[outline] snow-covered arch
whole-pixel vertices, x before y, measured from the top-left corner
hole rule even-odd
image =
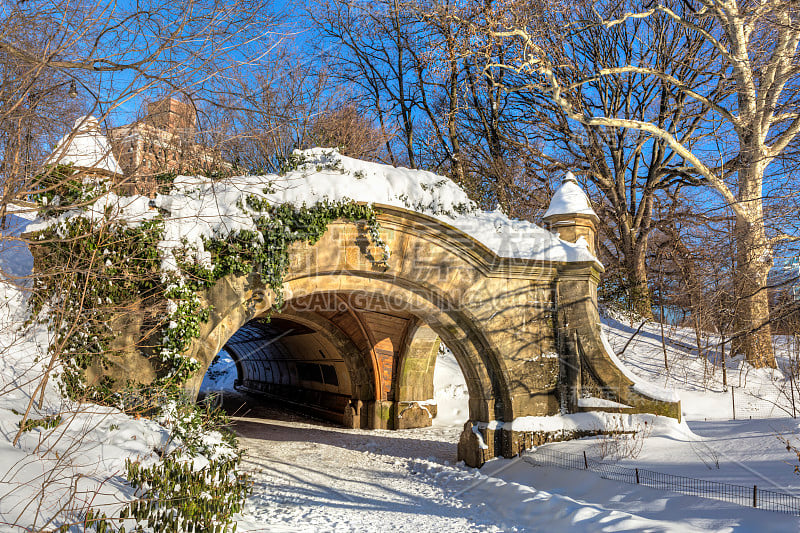
[[[290,308],[278,310],[297,322],[328,321],[316,333],[331,340],[337,327],[356,350],[346,359],[351,396],[342,418],[357,427],[401,428],[423,422],[434,334],[442,339],[454,353],[465,376],[470,396],[470,417],[459,444],[459,456],[475,466],[496,455],[514,455],[532,441],[517,420],[579,411],[589,406],[621,412],[654,412],[680,418],[680,408],[675,397],[643,386],[620,363],[604,341],[597,312],[596,289],[602,267],[593,254],[596,217],[573,178],[566,181],[544,221],[564,238],[526,221],[512,220],[500,212],[481,212],[452,181],[430,173],[356,161],[323,149],[300,154],[297,169],[282,176],[246,176],[217,181],[196,177],[178,177],[170,194],[155,198],[103,196],[81,215],[99,219],[114,216],[131,223],[158,218],[166,227],[161,241],[162,269],[181,276],[177,256],[214,267],[205,243],[226,241],[238,234],[260,232],[257,221],[270,214],[257,206],[287,204],[297,207],[351,201],[371,203],[379,225],[333,221],[318,242],[291,245],[288,255],[290,261],[281,292]],[[249,276],[224,276],[197,296],[211,313],[186,355],[199,361],[203,371],[234,334],[253,320],[272,312],[275,295],[265,288],[258,271],[259,264]],[[145,382],[156,375],[152,362],[134,346],[144,336],[135,316],[122,324],[117,348],[123,353],[107,372],[122,382],[134,377]],[[343,313],[352,317],[350,327],[324,314],[316,301],[345,302]],[[196,392],[203,377],[199,372],[186,386]],[[587,393],[601,401],[580,402]]]
[[[375,394],[355,393],[342,418],[355,427],[391,428],[406,427],[397,418],[424,405],[429,374],[420,370],[432,355],[432,332],[453,350],[466,379],[470,397],[470,426],[465,432],[462,456],[477,464],[494,454],[519,452],[514,430],[492,431],[522,417],[551,415],[577,410],[582,387],[619,404],[620,412],[652,411],[679,416],[673,399],[641,388],[607,350],[600,333],[595,294],[600,267],[595,261],[567,262],[502,258],[467,234],[432,217],[394,206],[377,206],[382,236],[393,253],[385,266],[373,261],[379,250],[365,250],[358,226],[341,221],[331,225],[323,238],[314,245],[296,245],[291,251],[292,261],[284,285],[287,308],[274,316],[335,326],[326,330],[343,332],[361,353],[360,359],[350,358],[350,371],[365,372]],[[214,310],[191,354],[206,366],[241,326],[271,310],[273,297],[254,276],[222,279],[205,297]],[[396,349],[382,350],[370,312],[407,322],[391,343]],[[474,426],[496,442],[472,441]],[[420,331],[418,354],[408,350]],[[335,315],[357,315],[349,325]],[[408,357],[418,357],[417,364],[407,364]]]
[[[394,251],[387,268],[376,265],[370,258],[379,254],[365,254],[356,225],[341,222],[331,225],[322,240],[313,246],[301,245],[291,251],[292,263],[284,287],[286,306],[277,315],[331,320],[338,306],[345,315],[360,315],[349,328],[368,340],[360,344],[368,357],[374,378],[376,407],[370,407],[369,427],[397,427],[395,416],[406,407],[396,404],[423,403],[431,399],[433,362],[437,337],[441,337],[454,352],[464,373],[470,393],[470,410],[478,421],[514,418],[505,358],[498,350],[498,339],[491,339],[483,320],[472,313],[492,314],[500,329],[491,335],[497,337],[515,309],[508,305],[530,290],[550,292],[549,288],[524,280],[509,293],[509,280],[502,273],[503,265],[494,264],[497,257],[473,239],[433,219],[409,211],[386,206],[376,206],[387,244]],[[271,312],[272,295],[252,277],[221,280],[207,295],[213,314],[192,354],[206,366],[240,327],[259,316]],[[552,334],[542,334],[530,324],[526,350],[538,356],[544,351],[553,351]],[[388,354],[379,345],[392,335],[379,336],[379,325],[369,314],[377,313],[400,324],[391,343],[394,349]],[[542,359],[541,364],[552,367],[548,373],[557,372],[557,362]],[[463,253],[463,246],[478,248],[468,255]],[[487,270],[498,274],[493,277],[484,275]],[[429,262],[438,268],[425,268]],[[341,329],[349,329],[340,321]],[[541,415],[551,409],[542,408]]]

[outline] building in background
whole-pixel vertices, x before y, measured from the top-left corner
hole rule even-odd
[[[163,175],[167,173],[190,174],[228,174],[234,169],[231,164],[223,160],[219,152],[198,142],[196,112],[192,105],[173,98],[167,98],[147,104],[145,117],[135,122],[109,130],[108,134],[117,161],[125,177],[120,187],[128,192],[151,195],[155,193]]]

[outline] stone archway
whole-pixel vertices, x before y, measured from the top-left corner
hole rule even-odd
[[[679,404],[669,399],[650,396],[618,364],[602,340],[595,293],[601,267],[595,262],[572,263],[501,258],[467,235],[431,217],[394,207],[378,206],[382,237],[393,254],[386,265],[375,262],[381,251],[371,249],[358,225],[335,222],[316,245],[297,245],[290,251],[291,262],[284,286],[285,297],[288,304],[285,313],[295,320],[315,321],[322,329],[339,330],[361,355],[350,357],[350,374],[371,373],[372,378],[358,378],[375,392],[353,394],[342,419],[352,427],[397,428],[414,426],[429,395],[428,382],[431,377],[431,353],[437,336],[452,349],[464,373],[469,391],[469,420],[458,452],[470,464],[479,465],[496,454],[515,455],[527,441],[512,430],[495,431],[505,423],[525,416],[542,416],[582,410],[577,399],[586,392],[618,403],[615,412],[654,412],[680,418]],[[190,354],[207,366],[219,350],[241,326],[271,310],[274,296],[262,286],[258,275],[223,278],[203,296],[213,310]],[[389,316],[407,321],[402,333],[391,339],[375,337],[367,315],[389,309]],[[354,315],[349,328],[308,302],[321,301],[344,303],[341,313]],[[189,387],[199,387],[199,376]]]
[[[140,197],[132,199],[138,221],[144,204],[170,214],[159,219],[183,236],[182,222],[193,219],[205,229],[192,232],[197,246],[204,237],[235,238],[240,229],[260,227],[243,206],[250,202],[301,206],[303,202],[350,201],[341,192],[348,187],[363,200],[381,199],[439,215],[435,217],[393,206],[374,204],[381,238],[375,239],[376,225],[334,221],[316,244],[292,244],[282,294],[288,306],[274,311],[275,295],[264,287],[256,263],[252,275],[222,277],[198,297],[210,314],[186,353],[166,355],[194,357],[203,371],[184,384],[195,395],[206,369],[219,351],[243,328],[267,314],[306,328],[308,337],[293,344],[300,357],[314,342],[335,354],[335,379],[320,378],[321,387],[302,377],[295,361],[295,382],[275,383],[274,354],[264,351],[270,368],[247,361],[247,381],[271,394],[284,384],[339,396],[342,421],[354,427],[401,428],[427,423],[423,408],[430,397],[434,351],[439,338],[453,351],[465,377],[469,393],[469,417],[459,445],[459,455],[473,466],[499,454],[513,456],[531,442],[531,437],[513,429],[519,418],[572,413],[592,409],[626,413],[649,412],[681,418],[678,399],[639,382],[617,359],[604,338],[597,309],[596,288],[603,268],[594,257],[597,216],[572,176],[568,174],[545,215],[544,223],[564,240],[529,223],[508,220],[504,215],[471,210],[472,202],[451,181],[428,173],[385,168],[365,171],[367,163],[353,165],[334,152],[315,149],[292,175],[294,185],[272,193],[273,177],[263,176],[196,186],[194,178],[174,184],[176,193],[151,203]],[[164,366],[153,351],[163,345],[149,340],[155,333],[144,312],[113,315],[109,323],[114,335],[107,357],[85,371],[90,384],[107,375],[117,383],[154,381]],[[341,317],[317,304],[325,299],[342,304]],[[235,216],[219,209],[221,199],[237,207]],[[304,369],[314,373],[312,358],[304,357]],[[168,248],[182,239],[160,241]],[[385,243],[386,250],[375,248],[374,241]],[[363,210],[360,216],[372,217],[372,210]],[[491,243],[491,249],[470,235]],[[580,402],[586,397],[601,401]]]
[[[371,297],[363,293],[320,292],[314,295],[290,300],[277,312],[270,313],[270,317],[256,316],[237,330],[223,347],[233,356],[239,370],[240,389],[294,404],[304,395],[315,405],[308,406],[313,413],[354,428],[362,427],[403,429],[430,425],[437,408],[433,402],[433,372],[440,342],[439,336],[404,306],[391,305],[382,298]],[[324,378],[323,386],[311,384],[312,391],[302,387],[297,375],[298,364],[307,367],[312,364],[329,371],[336,366],[338,390],[333,395]],[[343,393],[349,395],[344,409],[341,401]],[[213,349],[201,356],[208,357]],[[253,331],[263,333],[254,337]],[[287,356],[293,360],[286,365]]]
[[[452,349],[464,372],[470,396],[470,413],[477,420],[511,419],[514,415],[505,411],[511,403],[503,377],[502,360],[493,350],[490,342],[471,320],[442,299],[431,294],[424,296],[397,285],[391,281],[374,279],[368,281],[349,272],[313,276],[287,282],[287,292],[304,296],[290,299],[287,304],[303,300],[313,300],[318,296],[330,296],[322,300],[335,302],[347,309],[342,313],[363,315],[375,311],[377,302],[386,305],[386,296],[391,294],[393,311],[407,315],[409,324],[423,323],[429,332],[434,332]],[[427,394],[432,388],[432,375],[404,373],[395,370],[414,356],[408,350],[427,344],[421,336],[410,339],[410,343],[405,345],[406,331],[398,331],[397,348],[389,357],[379,358],[383,339],[370,334],[369,323],[351,325],[349,334],[337,333],[358,349],[360,360],[349,358],[350,367],[373,376],[369,381],[375,393],[352,398],[364,403],[367,410],[360,427],[381,428],[396,428],[395,415],[413,403],[423,403],[431,397],[411,397],[415,390]],[[214,315],[204,329],[200,342],[195,342],[191,355],[202,362],[204,371],[219,350],[238,329],[269,310],[270,298],[259,289],[248,299],[251,286],[247,278],[238,278],[213,289]],[[333,320],[317,307],[302,306],[300,310],[293,308],[287,313],[281,312],[274,316],[311,321],[316,314],[316,323],[329,322],[329,333],[346,324]],[[229,313],[217,313],[220,301],[240,301],[239,305],[232,305]],[[196,390],[203,377],[199,372],[189,386]],[[402,390],[395,379],[404,374]],[[429,359],[427,363],[432,373],[432,365]],[[403,396],[393,394],[399,390]]]
[[[592,410],[626,413],[648,412],[681,418],[678,399],[639,382],[618,360],[603,338],[595,294],[602,266],[595,260],[558,261],[501,257],[466,233],[430,216],[391,206],[376,205],[381,238],[392,255],[385,262],[374,260],[384,254],[367,237],[363,225],[336,220],[316,244],[294,244],[289,251],[290,264],[283,283],[284,309],[273,310],[275,295],[265,287],[257,270],[246,276],[228,275],[198,296],[210,313],[185,355],[199,361],[202,370],[184,385],[196,396],[204,373],[216,355],[244,325],[267,314],[308,327],[345,366],[335,372],[344,379],[311,387],[298,376],[295,385],[305,389],[300,396],[322,390],[338,397],[335,409],[346,426],[368,428],[409,428],[429,423],[433,360],[438,337],[452,350],[462,370],[469,393],[469,418],[459,444],[459,456],[473,466],[497,455],[514,456],[531,443],[554,437],[514,430],[512,422],[524,417],[546,416]],[[156,377],[156,368],[145,348],[139,351],[136,339],[147,339],[142,318],[128,316],[111,323],[116,332],[108,367],[98,370],[123,384],[132,379],[146,384]],[[267,392],[279,390],[267,377],[249,380]],[[557,226],[567,237],[572,219],[560,218]],[[543,250],[552,243],[552,235],[544,234]],[[326,312],[324,302],[340,310]],[[600,401],[580,402],[587,396]]]

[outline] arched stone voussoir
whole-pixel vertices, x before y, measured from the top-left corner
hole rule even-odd
[[[382,277],[410,287],[417,287],[448,295],[448,301],[457,304],[468,301],[478,301],[474,293],[475,286],[482,283],[489,292],[480,295],[494,294],[501,295],[510,279],[519,282],[554,279],[558,264],[547,261],[500,257],[473,237],[433,217],[401,208],[376,204],[381,237],[390,253],[387,263],[379,261],[384,251],[369,242],[364,226],[344,221],[334,222],[314,246],[298,243],[290,249],[290,267],[285,280],[309,276],[336,273],[351,273],[366,277]]]
[[[215,357],[238,329],[257,316],[271,309],[275,300],[274,292],[266,288],[257,272],[242,276],[229,275],[221,279],[212,287],[201,294],[201,301],[211,308],[208,321],[201,324],[199,336],[194,339],[186,355],[195,358],[200,364],[201,369],[186,382],[184,388],[191,397],[196,398],[206,372]]]

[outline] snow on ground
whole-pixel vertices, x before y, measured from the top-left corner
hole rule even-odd
[[[19,327],[27,314],[24,293],[9,283],[0,283],[0,531],[23,531],[13,524],[22,524],[29,528],[54,527],[63,522],[48,522],[57,514],[62,519],[78,519],[90,505],[111,514],[118,510],[131,493],[120,475],[125,472],[125,459],[140,457],[146,463],[155,459],[154,449],[165,447],[168,436],[167,431],[155,422],[144,419],[134,420],[117,410],[89,404],[72,404],[60,396],[54,377],[48,380],[43,392],[37,389],[49,359],[47,352],[48,334],[44,326]],[[30,407],[30,421],[53,420],[54,427],[36,427],[22,432],[17,445],[13,444],[23,413]]]
[[[514,460],[499,459],[486,464],[481,472],[490,477],[502,479],[494,483],[518,484],[535,495],[538,490],[539,496],[520,502],[505,498],[510,512],[518,510],[519,521],[531,531],[549,531],[548,522],[554,522],[553,531],[674,531],[757,532],[761,533],[797,531],[800,525],[797,517],[753,509],[725,502],[692,497],[603,479],[596,473],[548,467],[533,467],[522,461],[511,464]],[[573,521],[557,522],[562,509],[572,513]],[[508,468],[499,474],[492,473],[504,467]],[[486,491],[490,498],[494,494],[490,489]]]
[[[0,237],[0,271],[9,279],[23,278],[30,275],[33,267],[33,257],[26,244],[18,238],[30,222],[29,217],[32,213],[25,212],[17,214],[8,214],[5,218],[5,228],[2,228],[2,237]]]
[[[697,340],[693,329],[665,325],[663,345],[659,323],[648,323],[636,333],[641,323],[605,318],[604,330],[612,348],[626,367],[646,382],[677,391],[681,401],[683,414],[689,420],[732,419],[735,405],[736,418],[776,418],[792,416],[790,382],[780,369],[788,366],[800,347],[796,340],[776,336],[776,353],[779,369],[753,369],[740,358],[725,358],[727,386],[723,384],[721,340],[716,336],[703,333],[700,342],[703,353],[709,359],[697,357]],[[664,350],[667,355],[667,370],[664,363]]]
[[[403,431],[347,430],[271,408],[262,408],[236,419],[236,429],[247,452],[246,466],[255,479],[255,490],[239,520],[238,531],[576,531],[755,531],[764,532],[795,531],[799,525],[796,517],[754,510],[727,503],[700,499],[604,480],[595,474],[532,466],[522,459],[495,459],[478,471],[455,463],[455,446],[461,427],[435,427]]]
[[[456,444],[468,414],[466,383],[452,354],[444,348],[438,357],[434,380],[439,413],[433,427],[406,431],[348,430],[265,406],[240,410],[235,425],[246,453],[245,468],[253,476],[254,490],[239,518],[238,531],[506,531],[798,531],[798,518],[606,480],[594,473],[533,466],[523,459],[495,459],[478,471],[456,463]],[[77,516],[90,499],[94,506],[118,507],[128,493],[120,476],[125,457],[147,457],[168,438],[164,429],[152,421],[132,419],[116,411],[92,406],[72,406],[63,401],[51,382],[46,389],[44,405],[34,407],[33,420],[61,411],[63,417],[55,431],[39,428],[24,432],[18,446],[10,444],[46,361],[46,332],[40,329],[15,334],[8,326],[17,325],[24,314],[23,293],[6,284],[2,298],[0,380],[0,522],[44,525],[33,514],[48,517],[63,503]],[[696,361],[687,347],[688,331],[674,330],[668,344],[669,379],[664,371],[659,328],[645,325],[621,356],[632,371],[649,382],[677,388],[686,412],[686,424],[659,423],[642,443],[636,458],[618,458],[608,454],[610,443],[602,437],[545,445],[561,452],[587,453],[588,457],[668,473],[800,494],[800,477],[792,474],[793,459],[774,435],[800,431],[797,421],[790,418],[761,418],[769,412],[754,411],[758,418],[732,421],[723,410],[729,397],[721,387],[718,369],[703,382],[703,364]],[[782,376],[749,370],[737,360],[729,363],[729,380],[742,381],[742,394],[758,392],[778,399]],[[203,387],[208,391],[231,391],[236,367],[224,353]],[[639,325],[607,320],[606,332],[613,348],[619,352]],[[18,531],[0,523],[0,531]],[[82,475],[76,488],[68,482]]]
[[[456,463],[456,443],[468,414],[466,384],[451,351],[443,348],[437,360],[434,382],[439,414],[432,427],[405,431],[347,430],[268,406],[239,413],[235,427],[247,452],[246,468],[253,474],[256,488],[239,520],[239,531],[380,531],[388,529],[402,531],[744,531],[773,532],[800,530],[798,517],[744,507],[726,502],[697,498],[603,479],[596,473],[533,466],[521,458],[492,460],[479,471]],[[546,445],[542,448],[573,453],[585,452],[592,459],[671,474],[800,494],[800,477],[792,474],[792,457],[774,435],[800,430],[797,420],[785,418],[732,421],[694,419],[681,423],[659,417],[646,438],[627,444],[638,451],[637,457],[619,458],[612,453],[616,443],[607,436]],[[606,330],[613,346],[628,341],[627,326],[610,320]],[[675,365],[693,363],[675,353]],[[654,377],[634,366],[641,377]],[[640,353],[636,359],[642,362],[647,358]]]
[[[454,462],[455,456],[452,441],[457,438],[458,428],[435,429],[410,435],[405,432],[348,430],[263,408],[252,418],[237,418],[235,427],[247,452],[246,467],[254,473],[255,490],[238,525],[238,531],[385,531],[389,530],[408,531],[499,531],[503,529],[500,518],[481,506],[472,506],[448,497],[448,492],[425,475],[413,475],[408,466],[417,463],[419,456]]]
[[[434,369],[434,386],[435,400],[437,404],[437,415],[433,422],[433,426],[454,426],[461,427],[468,420],[469,414],[467,385],[460,368],[452,352],[442,343]]]

